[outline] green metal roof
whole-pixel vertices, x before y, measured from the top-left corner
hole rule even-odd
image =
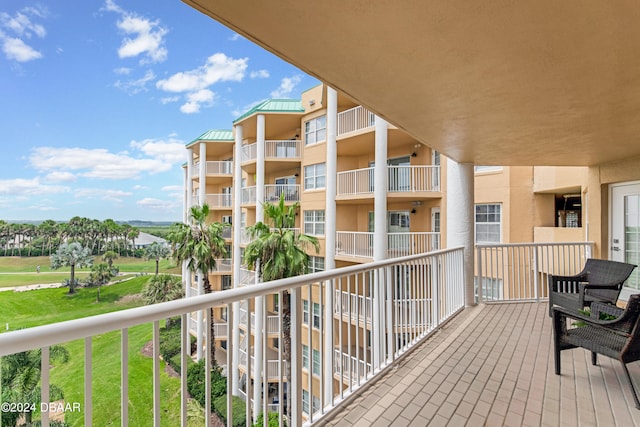
[[[192,141],[186,144],[188,146],[201,141],[228,141],[233,142],[234,140],[233,132],[230,130],[224,130],[214,129],[206,132],[201,135]]]
[[[304,111],[301,100],[289,99],[268,99],[255,106],[232,122],[235,123],[234,124],[253,114],[262,112],[263,113],[287,112],[294,113],[303,113]]]

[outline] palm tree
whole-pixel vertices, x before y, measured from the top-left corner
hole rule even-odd
[[[69,294],[73,294],[75,291],[75,268],[90,267],[93,263],[93,259],[88,248],[84,247],[84,249],[78,242],[73,242],[71,243],[65,243],[61,244],[56,252],[50,257],[51,261],[51,268],[56,269],[63,267],[70,266],[71,268],[69,287]]]
[[[282,193],[278,205],[267,202],[264,203],[264,217],[271,223],[271,227],[263,222],[258,222],[247,229],[253,241],[245,248],[244,261],[251,269],[257,268],[257,275],[263,282],[302,275],[307,272],[309,261],[309,256],[304,250],[309,247],[313,247],[317,253],[320,247],[317,238],[304,234],[299,234],[294,231],[296,214],[299,207],[299,201],[287,207]],[[285,377],[290,379],[291,350],[289,294],[285,291],[281,294],[283,322],[283,356],[285,360]],[[287,408],[288,414],[291,408]]]
[[[113,261],[118,258],[118,254],[114,251],[110,250],[105,252],[102,256],[102,260],[106,262],[107,262],[108,265],[110,270],[112,269],[113,265]]]
[[[142,293],[142,297],[146,304],[153,304],[170,301],[182,298],[184,295],[181,278],[179,277],[168,274],[156,274],[147,281]],[[171,322],[170,319],[166,319],[166,327],[169,328]]]
[[[159,272],[159,263],[160,259],[166,258],[171,255],[171,251],[168,247],[156,242],[154,242],[145,249],[145,259],[154,259],[156,264],[155,269],[155,275],[157,276]]]
[[[90,275],[89,276],[89,280],[93,285],[98,287],[97,292],[96,302],[99,302],[101,286],[109,282],[109,280],[113,277],[113,273],[111,269],[108,264],[104,263],[100,263],[92,266]]]
[[[222,235],[224,228],[229,225],[218,222],[206,223],[209,212],[209,205],[191,206],[190,215],[192,225],[177,223],[172,226],[168,236],[173,248],[173,256],[179,263],[186,261],[188,270],[202,276],[204,292],[207,294],[211,292],[211,288],[208,273],[216,268],[216,260],[226,256],[227,252]],[[213,309],[211,309],[211,322],[210,326],[211,332],[211,361],[215,364],[214,326]]]

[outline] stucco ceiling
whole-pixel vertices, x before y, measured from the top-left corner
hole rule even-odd
[[[294,0],[254,0],[232,1],[210,0],[182,0],[310,74],[351,97],[426,144],[461,162],[472,162],[479,165],[592,165],[640,155],[640,3],[636,0],[596,1],[558,0],[516,1],[410,0],[325,0],[317,2]]]

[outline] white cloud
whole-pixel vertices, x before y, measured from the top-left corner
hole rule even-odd
[[[242,36],[241,35],[237,33],[234,33],[227,39],[231,41],[236,41],[242,38]]]
[[[180,100],[180,96],[175,96],[171,97],[164,97],[160,100],[162,104],[165,104],[177,102]]]
[[[182,143],[175,140],[165,141],[146,140],[141,142],[132,142],[131,146],[141,152],[142,156],[134,157],[127,152],[113,153],[105,149],[40,147],[33,149],[29,158],[31,165],[41,172],[63,174],[59,176],[68,176],[72,174],[80,178],[105,179],[115,180],[140,178],[145,174],[153,174],[169,171],[174,164],[184,162],[185,151]],[[182,154],[178,155],[178,146],[182,149]]]
[[[78,178],[73,174],[69,172],[63,171],[56,171],[51,173],[50,173],[45,177],[47,181],[56,182],[75,182]]]
[[[103,9],[109,12],[114,12],[122,16],[116,25],[125,35],[117,54],[121,59],[142,56],[140,64],[164,62],[169,54],[164,44],[164,38],[169,31],[161,25],[159,20],[153,20],[139,16],[133,12],[127,11],[122,8],[112,0],[107,0]]]
[[[122,67],[114,69],[114,73],[120,75],[128,75],[132,72],[131,68],[125,67]]]
[[[172,164],[179,164],[185,162],[187,159],[187,152],[182,141],[174,139],[170,139],[166,141],[162,140],[145,139],[141,141],[131,141],[130,146],[142,152],[148,156]]]
[[[42,54],[26,44],[21,39],[8,37],[3,40],[2,49],[7,59],[14,60],[21,62],[26,62],[41,58]]]
[[[179,191],[177,192],[182,192],[183,188],[182,186],[176,185],[173,185],[169,186],[165,186],[160,189],[164,192],[174,192]]]
[[[259,78],[266,78],[270,77],[270,74],[268,70],[260,69],[262,70],[252,71],[250,74],[250,78],[254,79]]]
[[[85,199],[94,199],[103,200],[111,202],[118,203],[122,202],[127,197],[131,196],[133,193],[120,190],[105,189],[97,188],[81,188],[74,191],[74,196],[77,200],[78,198]]]
[[[28,196],[41,195],[55,194],[67,192],[69,191],[69,187],[63,186],[44,184],[40,182],[40,178],[36,177],[32,179],[16,179],[0,180],[0,195],[14,195],[22,197]]]
[[[171,76],[167,79],[161,80],[156,83],[156,88],[169,92],[179,93],[184,92],[192,92],[204,89],[220,81],[241,81],[244,77],[247,64],[248,58],[235,59],[227,56],[222,53],[216,53],[208,58],[205,64],[193,70],[183,72],[179,72]]]
[[[203,107],[209,107],[214,104],[215,93],[208,88],[216,83],[226,81],[240,81],[244,78],[247,66],[248,58],[235,59],[222,53],[216,53],[208,58],[205,64],[192,70],[175,73],[167,79],[159,80],[156,84],[157,89],[173,93],[185,93],[186,102],[180,106],[180,111],[186,114],[197,113]],[[163,98],[162,103],[173,102],[175,98]]]
[[[141,207],[147,209],[161,211],[173,210],[181,206],[179,202],[173,201],[162,200],[154,198],[144,198],[137,201],[136,204]]]
[[[279,87],[275,90],[271,92],[271,98],[284,98],[289,96],[295,88],[302,80],[302,75],[295,75],[291,77],[286,77],[282,79]]]
[[[144,190],[148,189],[148,187],[143,185],[134,185],[132,189],[135,191]]]
[[[42,7],[27,7],[16,13],[12,16],[4,12],[0,13],[0,41],[2,45],[2,49],[7,59],[19,62],[27,62],[44,57],[42,53],[24,41],[33,37],[44,38],[46,35],[46,30],[44,26],[38,23],[33,22],[31,18],[45,18],[48,13],[46,9]]]
[[[114,84],[115,87],[122,90],[130,95],[134,95],[138,93],[148,91],[147,84],[155,79],[156,76],[152,70],[148,70],[143,77],[137,79],[127,80],[125,81],[117,80]]]
[[[186,114],[194,113],[198,113],[200,111],[200,107],[204,105],[206,107],[213,105],[214,99],[214,93],[206,88],[201,90],[187,95],[187,102],[180,107],[180,111]]]
[[[234,119],[240,116],[254,107],[259,104],[265,101],[267,99],[263,99],[261,100],[255,101],[242,107],[235,109],[231,111],[232,116]]]

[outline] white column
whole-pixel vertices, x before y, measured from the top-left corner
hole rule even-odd
[[[206,187],[206,151],[207,151],[205,142],[202,142],[199,144],[200,148],[200,155],[199,178],[199,203],[201,206],[205,203]]]
[[[242,264],[240,247],[242,211],[241,208],[242,179],[241,158],[242,151],[243,129],[242,125],[235,125],[235,132],[234,163],[233,186],[234,191],[233,202],[233,268],[234,288],[239,288],[240,269]],[[240,324],[239,302],[234,302],[232,311],[233,321],[232,339],[228,351],[232,351],[233,365],[230,370],[231,374],[232,395],[240,396],[239,389],[239,369],[238,364],[239,360],[240,334],[239,324]]]
[[[446,233],[447,247],[451,248],[460,246],[464,246],[464,260],[465,306],[475,305],[474,284],[473,280],[474,274],[474,168],[472,163],[459,163],[447,158],[447,193]]]
[[[387,258],[387,186],[387,139],[388,123],[376,115],[375,120],[375,155],[374,178],[374,234],[373,238],[374,250],[374,261],[382,260]],[[379,368],[384,357],[384,347],[385,323],[383,314],[385,309],[384,275],[377,269],[374,273],[373,318],[373,348],[372,361],[374,365],[374,369]]]
[[[262,371],[264,362],[263,358],[264,320],[264,297],[260,296],[255,299],[254,312],[255,310],[254,353],[254,398],[253,415],[255,420],[262,409]],[[260,221],[264,222],[264,210],[263,205],[265,198],[265,127],[265,116],[261,114],[257,116],[256,131],[257,145],[256,174],[256,222]]]
[[[193,191],[193,179],[194,175],[193,164],[193,148],[187,148],[188,154],[188,160],[186,169],[185,196],[185,206],[183,216],[183,222],[186,224],[190,224],[190,210],[192,205]],[[185,260],[182,267],[182,273],[183,283],[185,283],[185,297],[191,297],[191,275],[192,275],[187,266],[188,262]]]
[[[325,213],[325,270],[335,270],[336,222],[337,217],[335,200],[337,189],[337,91],[327,86],[327,112],[326,129],[327,133],[326,150],[326,190]],[[333,334],[333,306],[334,290],[333,281],[327,281],[325,288],[325,296],[324,317],[325,321],[324,330],[324,379],[325,402],[330,402],[333,397],[333,382],[332,367],[334,339]]]

